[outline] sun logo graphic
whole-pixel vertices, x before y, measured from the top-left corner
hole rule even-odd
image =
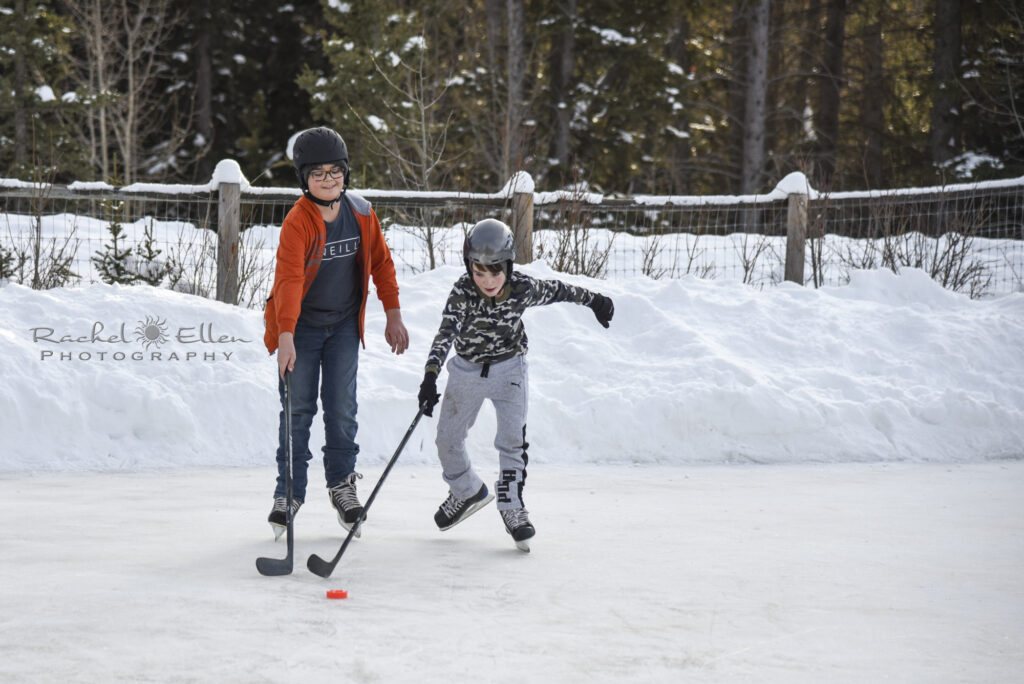
[[[140,321],[138,326],[135,328],[136,340],[148,349],[154,345],[158,347],[168,341],[166,323],[166,321],[154,316],[146,316],[145,321]]]

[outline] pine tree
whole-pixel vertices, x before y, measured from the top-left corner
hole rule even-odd
[[[124,230],[119,218],[123,210],[124,202],[116,200],[105,200],[102,205],[110,220],[108,228],[111,238],[110,242],[105,245],[103,250],[97,251],[91,259],[99,273],[101,279],[108,284],[135,284],[142,278],[131,267],[132,248],[123,246]]]
[[[0,8],[0,87],[0,141],[0,176],[32,180],[37,166],[45,166],[56,171],[54,180],[61,181],[81,178],[86,169],[81,149],[68,128],[66,118],[82,107],[75,101],[74,94],[62,92],[63,80],[69,68],[69,36],[73,34],[73,27],[68,19],[59,15],[61,4],[55,0],[14,0]]]
[[[317,68],[326,61],[320,45],[325,24],[320,0],[296,0],[286,3],[243,3],[244,11],[239,11],[238,3],[216,0],[200,3],[173,0],[181,14],[172,43],[176,57],[164,73],[166,89],[193,94],[190,135],[186,135],[175,162],[179,177],[199,183],[209,182],[216,163],[225,158],[237,159],[250,182],[275,185],[291,185],[295,178],[285,151],[289,137],[300,130],[326,122],[313,116],[308,96],[295,82],[302,67]]]
[[[974,160],[977,165],[966,164],[962,175],[976,179],[1019,177],[1024,171],[1024,51],[1024,6],[1011,0],[986,3],[964,3],[964,68],[958,84],[967,94],[964,111],[964,161]]]
[[[16,258],[14,252],[0,243],[0,282],[10,279],[14,275]]]
[[[168,263],[157,260],[162,251],[156,247],[156,242],[153,233],[153,224],[151,220],[144,230],[144,238],[137,252],[137,276],[139,280],[153,286],[159,286],[169,269]]]

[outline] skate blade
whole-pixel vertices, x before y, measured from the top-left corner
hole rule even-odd
[[[345,530],[350,532],[355,523],[346,523],[339,514],[338,520],[341,525]],[[361,537],[362,525],[360,525],[353,536],[357,539]]]
[[[526,553],[530,553],[530,546],[528,540],[515,541],[516,548]]]
[[[286,531],[288,527],[280,525],[270,523],[274,536],[274,541],[277,542]]]

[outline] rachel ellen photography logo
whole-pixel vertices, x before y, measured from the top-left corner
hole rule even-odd
[[[154,345],[158,347],[168,341],[167,334],[166,322],[156,317],[147,316],[145,321],[140,321],[138,326],[135,329],[136,339],[147,349]]]
[[[171,325],[164,317],[147,315],[135,323],[121,322],[110,324],[100,321],[72,330],[58,330],[52,327],[42,326],[30,328],[31,340],[39,346],[39,360],[46,362],[137,362],[141,361],[162,362],[222,362],[231,360],[239,344],[250,344],[252,340],[218,329],[213,322],[201,322],[178,326]]]

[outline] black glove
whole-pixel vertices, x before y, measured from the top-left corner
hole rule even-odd
[[[440,396],[437,390],[437,374],[431,371],[427,371],[420,386],[418,397],[419,406],[422,410],[424,415],[431,417],[434,408],[440,400]]]
[[[603,327],[608,328],[614,314],[614,306],[611,298],[595,292],[593,299],[589,305],[598,321]]]

